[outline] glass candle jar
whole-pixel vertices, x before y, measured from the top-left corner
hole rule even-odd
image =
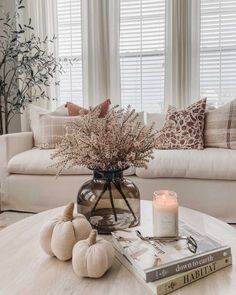
[[[177,195],[175,192],[171,191],[167,191],[161,190],[163,191],[158,191],[154,192],[153,199],[153,232],[154,236],[161,237],[165,237],[178,236],[178,208]]]

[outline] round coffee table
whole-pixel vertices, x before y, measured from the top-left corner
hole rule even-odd
[[[44,222],[49,219],[61,214],[63,207],[58,208],[46,211],[27,218],[8,227],[0,232],[0,295],[35,295],[39,294],[46,295],[74,294],[79,295],[120,295],[127,295],[131,294],[140,295],[148,294],[146,288],[127,270],[116,260],[110,270],[100,279],[77,278],[72,269],[71,261],[65,262],[58,261],[56,258],[48,257],[41,249],[39,243],[39,231]],[[236,267],[232,266],[224,269],[172,293],[173,294],[186,294],[197,295],[202,294],[213,295],[236,294]],[[225,223],[212,217],[190,209],[184,208],[180,208],[180,218],[200,231],[214,236],[232,247],[232,253],[236,258],[236,230]],[[142,225],[150,219],[152,207],[150,201],[142,201]]]

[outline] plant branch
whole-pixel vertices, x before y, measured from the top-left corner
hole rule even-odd
[[[4,16],[0,18],[0,25],[2,29],[2,34],[0,38],[0,57],[1,55],[0,65],[0,133],[7,133],[9,124],[14,116],[16,114],[20,113],[20,109],[30,103],[35,99],[41,98],[45,99],[48,98],[44,91],[43,87],[49,87],[52,80],[57,74],[57,72],[62,73],[62,66],[54,57],[52,53],[49,53],[42,48],[48,47],[47,44],[55,42],[55,38],[51,39],[46,36],[42,39],[34,35],[34,29],[31,25],[31,19],[29,18],[28,24],[22,24],[18,22],[16,27],[16,21],[18,17],[20,9],[24,9],[24,0],[17,0],[16,6],[16,10],[14,14],[6,13]],[[37,69],[34,73],[33,69]],[[28,94],[30,90],[32,93]],[[38,94],[40,90],[42,93]]]

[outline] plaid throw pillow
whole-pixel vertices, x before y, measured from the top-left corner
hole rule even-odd
[[[202,99],[188,107],[184,110],[177,110],[175,107],[171,106],[168,109],[165,121],[164,126],[159,132],[159,135],[157,141],[157,148],[162,149],[203,149],[204,147],[203,137],[204,123],[206,103],[206,99]]]
[[[236,98],[234,100],[212,111],[206,113],[204,139],[206,148],[207,147],[225,148],[230,149],[236,149]]]
[[[59,141],[61,136],[65,135],[66,132],[65,127],[66,122],[68,122],[75,121],[82,117],[79,116],[75,117],[64,116],[66,117],[60,116],[53,116],[46,114],[42,115],[40,115],[39,124],[33,131],[34,135],[35,146],[40,148],[43,149],[54,149]]]

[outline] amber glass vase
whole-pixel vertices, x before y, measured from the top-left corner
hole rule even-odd
[[[100,234],[108,234],[112,231],[137,226],[140,220],[140,194],[138,188],[131,180],[127,179],[123,176],[123,171],[120,170],[116,171],[94,171],[93,179],[84,183],[78,193],[77,201],[78,207],[78,212],[85,215],[93,227],[97,229]]]

